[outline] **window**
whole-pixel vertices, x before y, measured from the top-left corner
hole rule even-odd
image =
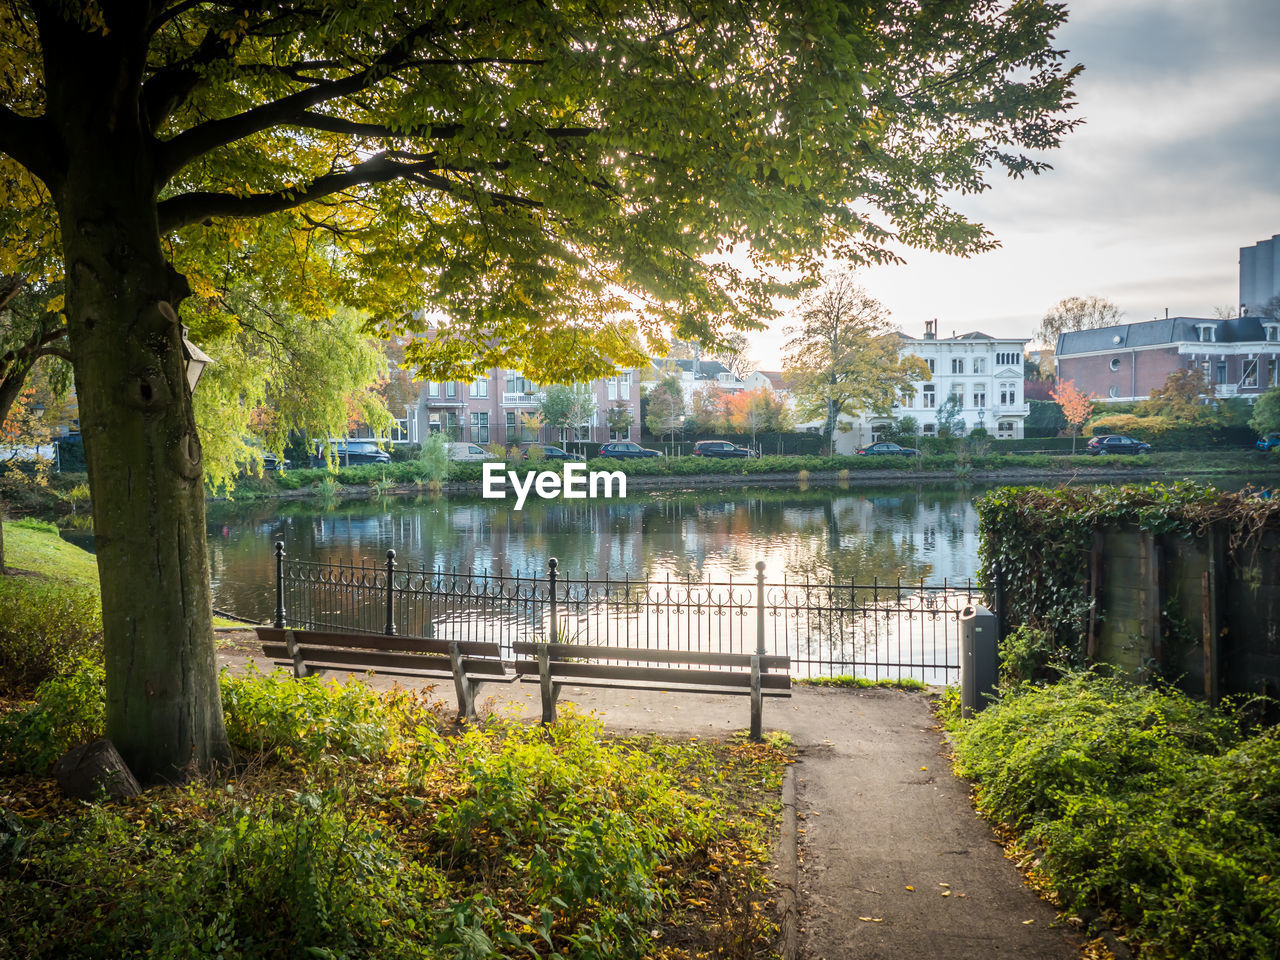
[[[932,423],[926,423],[921,426],[922,435],[927,436],[933,436],[936,432],[936,425]]]
[[[456,441],[460,439],[460,434],[458,417],[457,413],[451,412],[447,412],[442,415],[441,424],[441,428],[449,440]]]
[[[1116,357],[1111,359],[1109,366],[1111,371],[1119,371],[1121,363],[1120,358]]]
[[[630,400],[631,373],[619,374],[618,383],[619,398],[623,400]]]
[[[1247,387],[1257,387],[1258,383],[1257,373],[1258,369],[1258,363],[1256,359],[1246,361],[1242,377],[1242,386]]]
[[[428,383],[428,398],[440,398],[440,383],[432,381]]]
[[[903,391],[903,393],[900,401],[900,405],[908,409],[912,408],[914,403],[914,391],[909,389]]]
[[[960,399],[962,406],[963,404],[964,390],[964,385],[961,383],[952,384],[951,393]]]
[[[1119,394],[1119,389],[1115,386],[1110,386],[1108,393],[1109,398],[1118,398]]]
[[[1266,340],[1272,342],[1280,341],[1280,324],[1269,324],[1264,324],[1264,335]]]
[[[450,381],[445,384],[445,396],[448,398],[456,398],[457,394],[457,381]]]
[[[936,372],[936,362],[935,358],[928,358],[926,361],[929,372],[932,374]]]
[[[964,360],[961,358],[953,358],[951,364],[951,372],[954,374],[964,374]]]
[[[997,366],[1016,366],[1020,365],[1022,361],[1020,352],[1003,352],[996,354],[996,362]]]
[[[1200,342],[1216,342],[1216,326],[1211,324],[1202,324],[1197,326],[1198,338]]]
[[[927,409],[936,408],[936,388],[934,384],[925,384],[922,389],[922,406]]]
[[[470,396],[474,398],[483,398],[488,397],[488,392],[489,382],[487,377],[481,377],[470,384]]]
[[[986,358],[978,357],[973,359],[973,374],[986,374]]]
[[[629,440],[630,427],[620,430],[616,430],[610,427],[609,434],[609,441],[624,441]]]
[[[477,413],[473,412],[471,415],[471,429],[473,435],[471,439],[478,444],[484,444],[488,443],[490,439],[489,432],[489,413]]]
[[[607,391],[608,399],[612,401],[618,399],[618,377],[609,377],[607,383]]]
[[[508,371],[506,377],[506,392],[513,394],[533,394],[537,392],[537,384],[533,381],[523,376],[512,371]]]
[[[973,406],[980,409],[986,407],[986,398],[985,385],[975,385],[973,392]]]
[[[997,422],[997,437],[1008,438],[1013,437],[1016,431],[1015,421],[1003,420]]]
[[[1017,395],[1017,387],[1016,382],[1004,382],[1000,384],[1000,406],[1012,406],[1018,404]]]
[[[1216,383],[1221,384],[1225,384],[1227,381],[1227,363],[1224,359],[1217,362],[1216,369]]]
[[[514,411],[508,411],[505,415],[506,443],[512,443],[517,442],[519,438],[516,414]]]

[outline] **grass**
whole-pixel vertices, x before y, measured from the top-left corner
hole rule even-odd
[[[6,568],[35,573],[47,578],[59,580],[98,591],[98,574],[95,556],[62,539],[53,524],[36,520],[4,521],[3,528]]]
[[[793,682],[798,685],[806,685],[818,687],[866,689],[871,688],[894,689],[917,692],[927,689],[927,685],[921,681],[910,677],[895,678],[882,678],[875,681],[869,678],[849,675],[825,677],[797,678]]]

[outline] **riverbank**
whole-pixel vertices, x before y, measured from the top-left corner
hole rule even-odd
[[[1280,459],[1251,452],[1230,450],[1169,453],[1138,457],[988,455],[983,457],[932,456],[911,458],[823,457],[768,457],[752,461],[712,461],[692,457],[624,461],[592,460],[588,468],[626,473],[628,492],[665,491],[758,487],[864,487],[891,484],[965,481],[981,483],[1112,482],[1121,483],[1247,477],[1263,485],[1280,484]],[[329,470],[302,470],[243,482],[232,497],[210,498],[217,501],[365,498],[436,491],[445,495],[482,496],[479,464],[455,464],[454,478],[437,484],[420,475],[418,463],[401,463],[380,467],[362,466]],[[550,464],[503,465],[521,476],[533,470],[555,469]]]

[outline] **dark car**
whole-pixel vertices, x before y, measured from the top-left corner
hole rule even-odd
[[[291,462],[287,459],[281,459],[273,454],[264,452],[261,456],[263,471],[272,472],[286,470],[291,466]]]
[[[375,440],[331,440],[331,449],[338,466],[345,466],[363,464],[388,464],[391,458],[389,452],[379,449]],[[312,466],[319,467],[326,465],[323,447],[318,447],[312,458]]]
[[[856,455],[905,455],[914,456],[919,454],[919,450],[912,448],[906,448],[891,442],[877,442],[856,451]]]
[[[1266,452],[1280,445],[1280,433],[1272,432],[1257,441],[1256,446],[1258,450]]]
[[[693,449],[693,455],[718,458],[750,458],[760,456],[754,450],[725,441],[708,440],[697,442]]]
[[[1086,447],[1086,453],[1092,455],[1111,454],[1126,455],[1149,454],[1153,451],[1150,444],[1127,436],[1119,435],[1109,435],[1091,438]]]
[[[660,451],[644,448],[633,442],[610,442],[601,445],[598,456],[604,458],[626,459],[631,458],[658,457],[663,455]]]
[[[584,460],[582,456],[568,452],[558,446],[533,442],[523,442],[517,445],[523,459],[527,459],[531,451],[535,448],[541,449],[546,459],[550,460],[580,462]]]

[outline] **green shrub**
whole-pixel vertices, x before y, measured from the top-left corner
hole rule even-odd
[[[1209,960],[1220,957],[1270,960],[1280,939],[1280,885],[1274,874],[1280,855],[1280,736],[1275,727],[1244,739],[1234,719],[1175,692],[1092,675],[1076,675],[1049,687],[1024,686],[959,729],[956,751],[958,771],[978,781],[978,807],[983,813],[1018,829],[1022,843],[1039,852],[1040,868],[1061,894],[1067,909],[1111,909],[1128,925],[1147,956]]]
[[[391,708],[396,702],[380,695],[354,677],[342,682],[315,677],[297,678],[280,668],[264,676],[251,664],[245,675],[237,677],[224,670],[220,676],[222,701],[228,737],[232,745],[240,750],[272,753],[287,762],[317,763],[325,758],[373,759],[385,755],[396,742],[396,721]]]
[[[100,659],[102,655],[102,633],[100,603],[96,592],[86,587],[55,580],[46,580],[28,576],[0,576],[0,693],[12,696],[31,693],[42,680],[69,671],[81,658]]]
[[[105,723],[105,671],[99,662],[82,660],[68,674],[47,679],[38,686],[33,702],[0,718],[0,760],[4,767],[35,775],[44,775],[53,762],[73,747],[101,737]]]
[[[1057,651],[1053,636],[1049,631],[1022,624],[1002,638],[999,645],[1000,681],[1002,688],[1011,689],[1023,684],[1040,680],[1056,679],[1059,671],[1049,669]]]

